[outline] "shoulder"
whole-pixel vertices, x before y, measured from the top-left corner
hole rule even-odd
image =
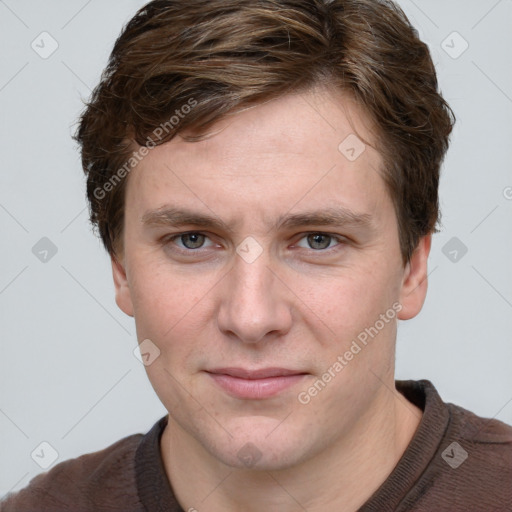
[[[7,496],[0,504],[0,512],[46,511],[50,512],[71,511],[76,512],[88,510],[138,510],[138,499],[135,474],[135,453],[143,435],[137,434],[122,439],[102,450],[59,463],[49,471],[33,478],[27,487],[16,493]]]
[[[410,484],[405,494],[396,504],[396,511],[430,512],[434,510],[456,512],[464,512],[476,510],[512,511],[512,426],[493,418],[482,417],[458,405],[443,401],[433,384],[427,380],[415,381],[397,381],[397,387],[405,397],[424,411],[422,420],[394,479],[391,486],[387,488],[388,495],[404,484],[410,474]]]
[[[493,418],[487,418],[481,417],[472,412],[467,410],[460,406],[448,403],[451,419],[450,436],[467,451],[467,461],[473,454],[474,464],[479,464],[482,470],[498,472],[507,472],[512,477],[512,426]]]
[[[434,466],[438,477],[433,492],[442,491],[444,504],[450,506],[453,511],[466,510],[475,507],[487,510],[512,510],[512,426],[495,419],[482,417],[457,405],[449,403],[447,405],[450,415],[450,421],[438,453]]]

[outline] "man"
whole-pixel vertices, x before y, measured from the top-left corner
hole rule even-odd
[[[81,118],[76,137],[81,146],[92,218],[111,257],[118,307],[135,319],[137,335],[150,381],[169,413],[145,435],[133,435],[99,452],[61,463],[3,502],[2,510],[235,511],[512,511],[512,427],[443,402],[430,381],[395,381],[394,362],[397,322],[419,314],[427,292],[427,261],[438,216],[438,180],[454,118],[439,92],[430,54],[398,7],[384,0],[285,0],[189,1],[155,0],[138,12],[116,42],[107,68]]]

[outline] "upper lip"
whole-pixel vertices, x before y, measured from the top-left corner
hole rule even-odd
[[[277,368],[275,367],[250,370],[242,368],[228,367],[230,368],[219,368],[211,370],[208,370],[208,373],[229,375],[233,377],[251,380],[292,375],[299,375],[307,373],[302,371],[283,368]]]

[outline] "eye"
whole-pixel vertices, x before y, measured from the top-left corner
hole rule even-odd
[[[191,232],[187,233],[184,233],[172,236],[167,239],[167,242],[171,242],[176,244],[179,248],[187,250],[193,250],[203,248],[206,240],[209,240],[207,236],[201,233],[195,232]],[[211,242],[210,240],[210,245],[214,245]]]
[[[308,245],[307,247],[299,243],[298,246],[300,247],[309,248],[318,251],[324,250],[333,247],[332,242],[342,243],[343,239],[340,237],[324,233],[312,233],[303,237],[301,240],[305,240]]]

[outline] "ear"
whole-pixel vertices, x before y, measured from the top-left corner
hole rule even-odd
[[[400,320],[407,320],[416,316],[421,310],[425,300],[428,286],[427,275],[427,262],[430,251],[432,235],[430,234],[421,238],[418,244],[405,268],[400,295],[400,302],[402,306],[402,310],[397,315]]]
[[[111,260],[114,284],[115,286],[115,299],[119,308],[126,314],[133,317],[133,307],[130,290],[128,283],[124,264],[118,260],[115,256],[111,256]]]

